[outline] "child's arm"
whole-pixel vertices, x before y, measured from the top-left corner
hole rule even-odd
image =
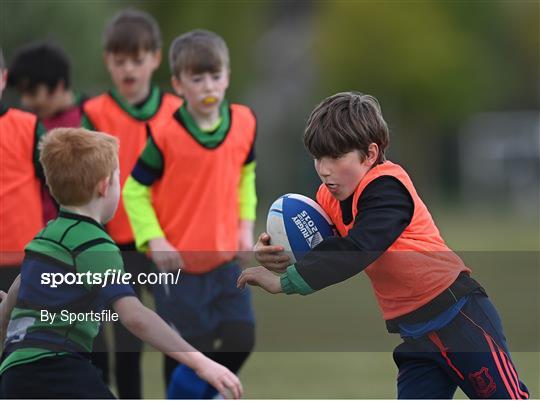
[[[133,230],[137,249],[141,251],[150,250],[152,259],[161,270],[168,271],[173,271],[184,265],[179,252],[168,242],[160,225],[151,200],[151,185],[161,176],[163,168],[163,160],[160,152],[153,140],[149,138],[146,146],[130,177],[126,181],[123,191],[123,202]]]
[[[161,228],[151,201],[151,190],[149,186],[144,185],[139,182],[131,175],[126,181],[122,194],[125,207],[127,213],[135,235],[136,245],[137,249],[143,251],[148,249],[150,240],[154,238],[163,238],[164,234]]]
[[[244,265],[248,263],[251,257],[251,252],[253,248],[253,238],[254,222],[256,218],[256,213],[257,199],[255,181],[255,172],[256,162],[253,160],[243,166],[242,171],[238,194],[239,210],[240,221],[239,224],[239,233],[238,242],[239,258]]]
[[[314,291],[297,272],[293,265],[288,268],[286,273],[281,275],[276,275],[274,274],[263,266],[254,267],[246,269],[242,272],[237,281],[237,287],[243,289],[246,284],[260,287],[272,294],[284,293],[291,294],[295,293],[303,295],[311,294]]]
[[[3,291],[0,291],[0,296],[1,300],[0,307],[0,344],[3,345],[7,334],[7,330],[12,310],[15,306],[18,295],[20,283],[20,273],[10,287],[7,294]]]
[[[160,270],[167,271],[174,271],[182,266],[182,261],[179,253],[166,239],[160,226],[154,209],[151,202],[151,188],[140,183],[131,175],[126,181],[123,191],[123,199],[125,208],[130,220],[135,237],[137,249],[144,251],[148,249],[151,251],[151,258]]]
[[[118,314],[123,325],[134,335],[175,360],[193,369],[200,377],[218,390],[222,396],[228,398],[228,390],[234,398],[240,398],[243,392],[241,383],[237,377],[225,367],[213,361],[192,347],[154,312],[146,307],[134,296],[125,296],[113,302],[113,307]]]
[[[282,287],[280,281],[280,277],[274,274],[264,267],[263,266],[259,266],[246,269],[242,272],[238,279],[237,284],[238,287],[243,289],[247,283],[248,284],[254,286],[258,286],[270,293],[275,294],[283,292]]]
[[[408,191],[398,180],[391,177],[381,177],[369,183],[358,200],[358,212],[353,226],[345,237],[329,237],[319,244],[294,265],[288,267],[280,279],[281,290],[288,294],[296,293],[306,295],[345,280],[361,272],[386,251],[396,240],[410,223],[414,210],[414,204]],[[256,258],[266,267],[270,266],[273,271],[272,258],[276,258],[279,254],[276,247],[263,244],[256,252]],[[250,279],[258,283],[260,274],[257,270]],[[262,234],[261,238],[269,239],[268,234]],[[249,283],[247,278],[238,284]]]

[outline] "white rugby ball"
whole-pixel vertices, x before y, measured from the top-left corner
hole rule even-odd
[[[329,217],[319,205],[313,200],[305,196],[297,194],[286,194],[277,199],[271,206],[268,213],[267,222],[267,233],[271,236],[271,245],[279,245],[284,247],[285,251],[291,258],[291,264],[299,260],[310,250],[323,241],[323,239],[336,234],[335,233],[334,227]]]

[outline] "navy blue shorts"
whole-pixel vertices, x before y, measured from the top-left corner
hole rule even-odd
[[[199,275],[188,274],[181,272],[180,281],[177,285],[154,285],[154,291],[157,312],[186,339],[208,335],[217,329],[222,322],[245,322],[254,323],[254,314],[251,304],[251,295],[248,288],[238,289],[236,285],[241,269],[237,262],[233,261],[219,267],[212,271]]]
[[[0,378],[0,398],[5,399],[109,399],[115,398],[101,378],[100,372],[91,364],[89,360],[82,357],[68,355],[70,356],[53,356],[40,359],[36,361],[11,367],[6,370]]]
[[[417,339],[407,338],[394,351],[394,360],[399,369],[398,378],[398,399],[451,399],[458,386],[469,398],[514,399],[525,399],[529,397],[528,389],[520,380],[510,356],[499,315],[487,296],[480,294],[473,294],[457,316],[446,326]]]

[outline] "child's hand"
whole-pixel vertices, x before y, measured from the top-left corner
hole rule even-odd
[[[237,283],[238,288],[245,288],[246,283],[254,286],[258,286],[270,293],[275,294],[282,292],[280,278],[262,266],[255,267],[249,268],[243,271],[239,277]]]
[[[179,253],[165,238],[161,237],[159,238],[155,238],[149,241],[149,247],[151,251],[151,257],[154,262],[160,271],[167,272],[174,272],[183,267],[183,261]]]
[[[242,267],[247,267],[251,259],[253,248],[253,234],[254,222],[249,220],[240,220],[239,226],[238,239],[238,258]]]
[[[270,270],[279,273],[283,273],[290,264],[290,257],[282,252],[285,250],[282,246],[274,246],[270,245],[270,236],[266,233],[262,233],[259,238],[254,248],[255,257],[260,264]]]
[[[201,366],[195,369],[196,374],[202,379],[211,385],[226,399],[232,398],[237,399],[241,398],[243,394],[243,389],[240,381],[236,375],[235,375],[225,367],[206,357],[201,363]]]

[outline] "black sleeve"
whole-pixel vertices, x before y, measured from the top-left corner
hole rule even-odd
[[[331,237],[326,239],[296,263],[296,270],[313,290],[318,290],[347,279],[361,272],[390,247],[410,223],[414,210],[414,205],[411,195],[401,182],[392,176],[382,176],[372,181],[364,190],[358,201],[358,210],[353,226],[346,237]]]
[[[250,151],[249,152],[244,162],[244,166],[254,161],[256,157],[255,152],[255,144],[257,136],[257,119],[255,113],[250,109],[255,120],[255,131],[253,140]]]
[[[39,160],[40,155],[39,144],[41,140],[46,134],[46,130],[44,126],[36,118],[36,124],[34,130],[34,138],[33,159],[34,169],[36,177],[38,178],[43,185],[46,185],[46,181],[43,168]]]

